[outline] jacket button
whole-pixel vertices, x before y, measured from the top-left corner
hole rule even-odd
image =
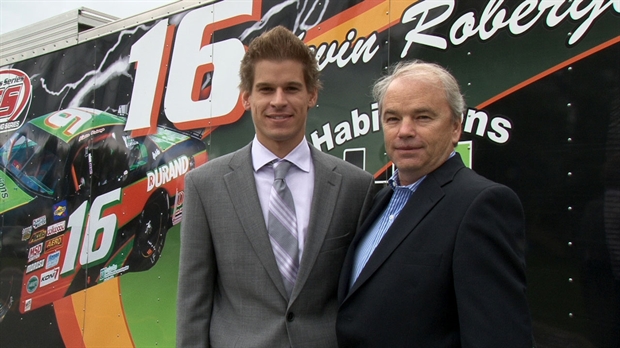
[[[288,322],[292,322],[294,319],[294,313],[290,312],[289,312],[286,317],[286,319]]]

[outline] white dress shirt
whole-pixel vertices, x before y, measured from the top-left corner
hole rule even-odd
[[[314,185],[314,168],[310,150],[309,144],[304,137],[298,146],[282,159],[287,160],[293,164],[286,175],[286,183],[292,194],[296,212],[299,248],[301,260],[309,222]],[[274,179],[274,171],[271,163],[279,158],[260,143],[255,135],[253,140],[251,149],[254,174],[257,190],[264,218],[265,224],[267,226],[269,211],[269,198]]]

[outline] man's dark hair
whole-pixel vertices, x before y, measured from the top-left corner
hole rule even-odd
[[[306,87],[309,92],[318,91],[321,87],[317,62],[313,51],[289,30],[282,26],[277,26],[264,33],[252,40],[241,62],[240,73],[239,71],[241,81],[239,87],[242,92],[251,92],[254,80],[254,67],[259,61],[266,60],[278,61],[291,60],[300,62],[303,66],[303,71]]]

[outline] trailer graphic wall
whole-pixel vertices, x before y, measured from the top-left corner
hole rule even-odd
[[[420,59],[445,65],[459,80],[469,107],[463,117],[462,151],[475,171],[514,189],[523,202],[526,217],[528,294],[537,344],[550,347],[579,346],[617,347],[620,343],[620,7],[618,1],[503,0],[421,1],[359,0],[337,1],[215,1],[118,30],[90,41],[0,67],[0,338],[8,346],[174,346],[180,222],[183,210],[183,176],[192,168],[244,146],[255,136],[252,121],[240,104],[238,66],[250,40],[277,24],[290,28],[315,50],[324,86],[307,122],[307,140],[318,149],[351,162],[374,174],[379,184],[391,175],[393,167],[385,152],[377,102],[370,97],[370,85],[397,61]]]

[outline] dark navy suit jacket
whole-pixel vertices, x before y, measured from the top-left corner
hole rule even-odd
[[[388,204],[393,191],[388,187],[378,193],[368,216],[353,241],[345,259],[339,282],[339,311],[337,319],[337,336],[340,347],[532,347],[531,319],[525,293],[526,289],[524,250],[525,241],[523,208],[517,195],[507,187],[484,178],[464,166],[461,157],[457,154],[427,176],[409,200],[375,250],[350,291],[349,284],[356,246]]]

